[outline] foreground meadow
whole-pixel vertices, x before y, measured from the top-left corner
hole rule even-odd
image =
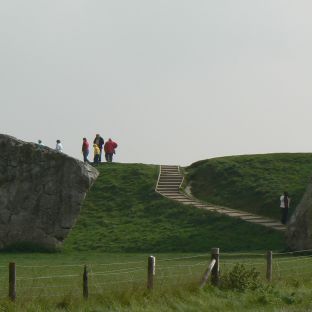
[[[305,253],[273,253],[273,280],[271,284],[266,281],[266,256],[264,251],[255,253],[221,253],[220,260],[221,283],[219,287],[215,287],[209,284],[203,289],[199,289],[199,284],[204,272],[210,261],[210,254],[187,254],[183,253],[165,254],[155,254],[156,260],[155,283],[153,291],[147,289],[147,254],[71,253],[59,253],[55,254],[31,253],[22,254],[6,253],[1,254],[0,270],[1,274],[0,285],[0,311],[211,311],[307,311],[312,308],[312,255]],[[8,299],[8,265],[9,261],[15,261],[17,268],[17,298],[15,304]],[[89,298],[85,301],[82,294],[82,278],[84,265],[87,265],[89,276]]]

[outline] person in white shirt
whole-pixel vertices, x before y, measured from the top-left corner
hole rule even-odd
[[[37,144],[38,148],[38,149],[42,150],[44,147],[44,146],[41,140],[39,139]]]
[[[56,146],[55,150],[59,152],[63,152],[63,148],[62,144],[60,140],[57,140],[56,142]]]
[[[288,219],[288,212],[290,205],[290,199],[288,193],[289,192],[284,192],[284,194],[280,196],[280,200],[281,216],[281,222],[282,224],[286,224]]]

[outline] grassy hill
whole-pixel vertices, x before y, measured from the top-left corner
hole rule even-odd
[[[162,197],[154,191],[158,173],[158,166],[135,164],[113,164],[99,165],[100,176],[88,194],[78,221],[65,243],[64,252],[49,254],[43,253],[1,253],[0,272],[2,276],[7,276],[7,262],[17,262],[17,272],[18,282],[16,303],[7,298],[7,278],[0,279],[0,310],[7,311],[144,311],[248,311],[311,311],[311,259],[303,254],[276,253],[273,258],[274,264],[273,281],[269,286],[265,279],[266,269],[264,252],[253,252],[257,250],[280,250],[285,248],[282,234],[260,226],[179,204]],[[221,287],[208,286],[204,289],[198,289],[199,282],[210,258],[210,247],[221,247]],[[155,290],[146,292],[146,259],[151,252],[156,256]],[[85,263],[89,267],[89,300],[82,299],[81,277]],[[206,164],[207,160],[193,165],[188,170],[193,182],[197,182],[196,175],[206,172],[199,167]],[[254,269],[259,273],[259,281],[250,285],[249,268]],[[244,263],[246,268],[240,271],[235,268],[237,263]],[[236,284],[247,286],[244,291],[237,289]],[[239,251],[238,253],[226,253],[226,251]],[[206,181],[203,177],[202,190]],[[246,254],[240,251],[252,251]],[[233,282],[227,285],[226,280]],[[194,253],[200,251],[200,255]]]
[[[153,165],[104,163],[99,166],[100,175],[95,184],[87,196],[80,216],[76,225],[65,242],[64,249],[68,251],[83,251],[92,250],[114,252],[188,252],[209,251],[211,247],[220,247],[223,251],[280,249],[284,249],[284,240],[282,234],[275,231],[239,220],[182,205],[162,197],[154,191],[158,173],[158,167]]]
[[[284,191],[288,191],[291,198],[291,207],[290,212],[291,214],[303,195],[312,172],[312,153],[295,153],[293,154],[275,154],[253,155],[223,157],[200,161],[193,164],[187,168],[188,176],[187,180],[191,183],[192,189],[194,196],[204,201],[255,213],[261,215],[271,217],[280,220],[279,197]]]

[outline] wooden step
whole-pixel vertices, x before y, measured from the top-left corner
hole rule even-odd
[[[179,185],[173,185],[171,186],[158,186],[157,189],[160,190],[166,190],[179,189]]]

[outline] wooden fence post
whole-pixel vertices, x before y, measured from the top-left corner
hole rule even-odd
[[[16,265],[14,262],[10,262],[12,263],[9,263],[9,298],[13,301],[17,300],[16,299]]]
[[[213,268],[216,262],[216,260],[214,259],[212,259],[207,269],[206,270],[200,283],[200,288],[203,288],[206,284]]]
[[[212,261],[214,258],[216,261],[216,262],[213,267],[211,273],[211,280],[213,285],[218,286],[219,284],[219,250],[220,252],[219,248],[212,248],[211,251],[211,257]]]
[[[88,289],[88,276],[87,265],[84,266],[83,279],[83,295],[84,299],[87,299],[89,294]]]
[[[273,255],[272,251],[267,251],[267,268],[266,277],[268,282],[271,282],[272,280],[272,261]]]
[[[150,290],[152,290],[154,286],[154,282],[155,268],[155,257],[153,256],[149,256],[148,259],[148,269],[147,276],[147,288]]]

